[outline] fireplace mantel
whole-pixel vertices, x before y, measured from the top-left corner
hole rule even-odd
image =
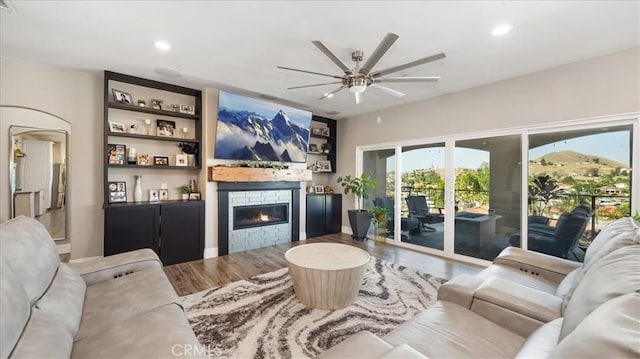
[[[267,182],[280,181],[291,182],[312,181],[312,171],[305,169],[284,169],[262,168],[236,167],[213,166],[208,168],[208,181],[213,182]]]

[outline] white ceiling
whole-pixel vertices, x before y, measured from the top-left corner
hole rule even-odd
[[[271,96],[328,117],[343,118],[416,101],[639,46],[639,1],[499,1],[239,1],[13,1],[14,12],[5,9],[0,12],[0,55],[77,69],[101,71],[105,69],[190,86],[210,86],[257,95]],[[330,99],[318,100],[323,93],[335,89],[336,85],[288,91],[287,87],[327,82],[329,78],[277,69],[277,65],[339,75],[341,71],[312,44],[311,40],[320,40],[351,68],[350,53],[355,50],[365,51],[365,60],[388,31],[401,36],[374,69],[384,69],[444,51],[448,58],[398,73],[393,76],[442,76],[438,84],[391,84],[387,86],[406,93],[403,98],[395,98],[375,88],[366,89],[363,103],[356,105],[352,94],[345,90]],[[491,28],[501,23],[510,23],[514,29],[500,39],[490,35]],[[154,68],[175,68],[185,74],[182,78],[172,79],[156,74]],[[169,40],[173,49],[164,53],[151,46],[158,39]],[[340,111],[339,115],[327,116],[327,111]]]

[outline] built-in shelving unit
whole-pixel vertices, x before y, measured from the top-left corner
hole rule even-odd
[[[314,115],[312,118],[312,132],[310,136],[310,147],[315,145],[319,151],[315,151],[310,148],[308,152],[307,161],[308,168],[312,170],[314,174],[327,173],[336,173],[337,133],[337,128],[335,120],[330,119]],[[328,161],[330,164],[330,170],[323,170],[318,161]],[[326,143],[330,148],[328,152],[324,152],[322,146]],[[324,178],[322,181],[326,181]]]

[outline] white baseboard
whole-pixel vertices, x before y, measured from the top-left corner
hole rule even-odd
[[[344,225],[340,228],[342,228],[342,233],[345,233],[351,235],[353,234],[351,230],[350,226],[344,226]]]
[[[59,243],[61,244],[56,244],[56,249],[57,247],[58,254],[66,254],[70,253],[71,247],[70,243]]]
[[[105,256],[92,256],[94,257],[89,257],[76,259],[70,260],[70,263],[78,263],[91,261],[97,259],[103,258]]]
[[[307,239],[306,232],[300,232],[299,235],[299,240],[302,241],[306,240]]]
[[[206,259],[216,257],[218,257],[218,247],[212,247],[208,248],[205,248],[203,256],[205,260]]]

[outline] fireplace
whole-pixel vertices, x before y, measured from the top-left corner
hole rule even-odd
[[[245,251],[299,240],[300,182],[218,182],[218,251],[220,255]]]
[[[233,229],[236,230],[246,228],[274,225],[285,223],[288,223],[289,203],[279,203],[277,204],[256,205],[242,206],[233,206]]]

